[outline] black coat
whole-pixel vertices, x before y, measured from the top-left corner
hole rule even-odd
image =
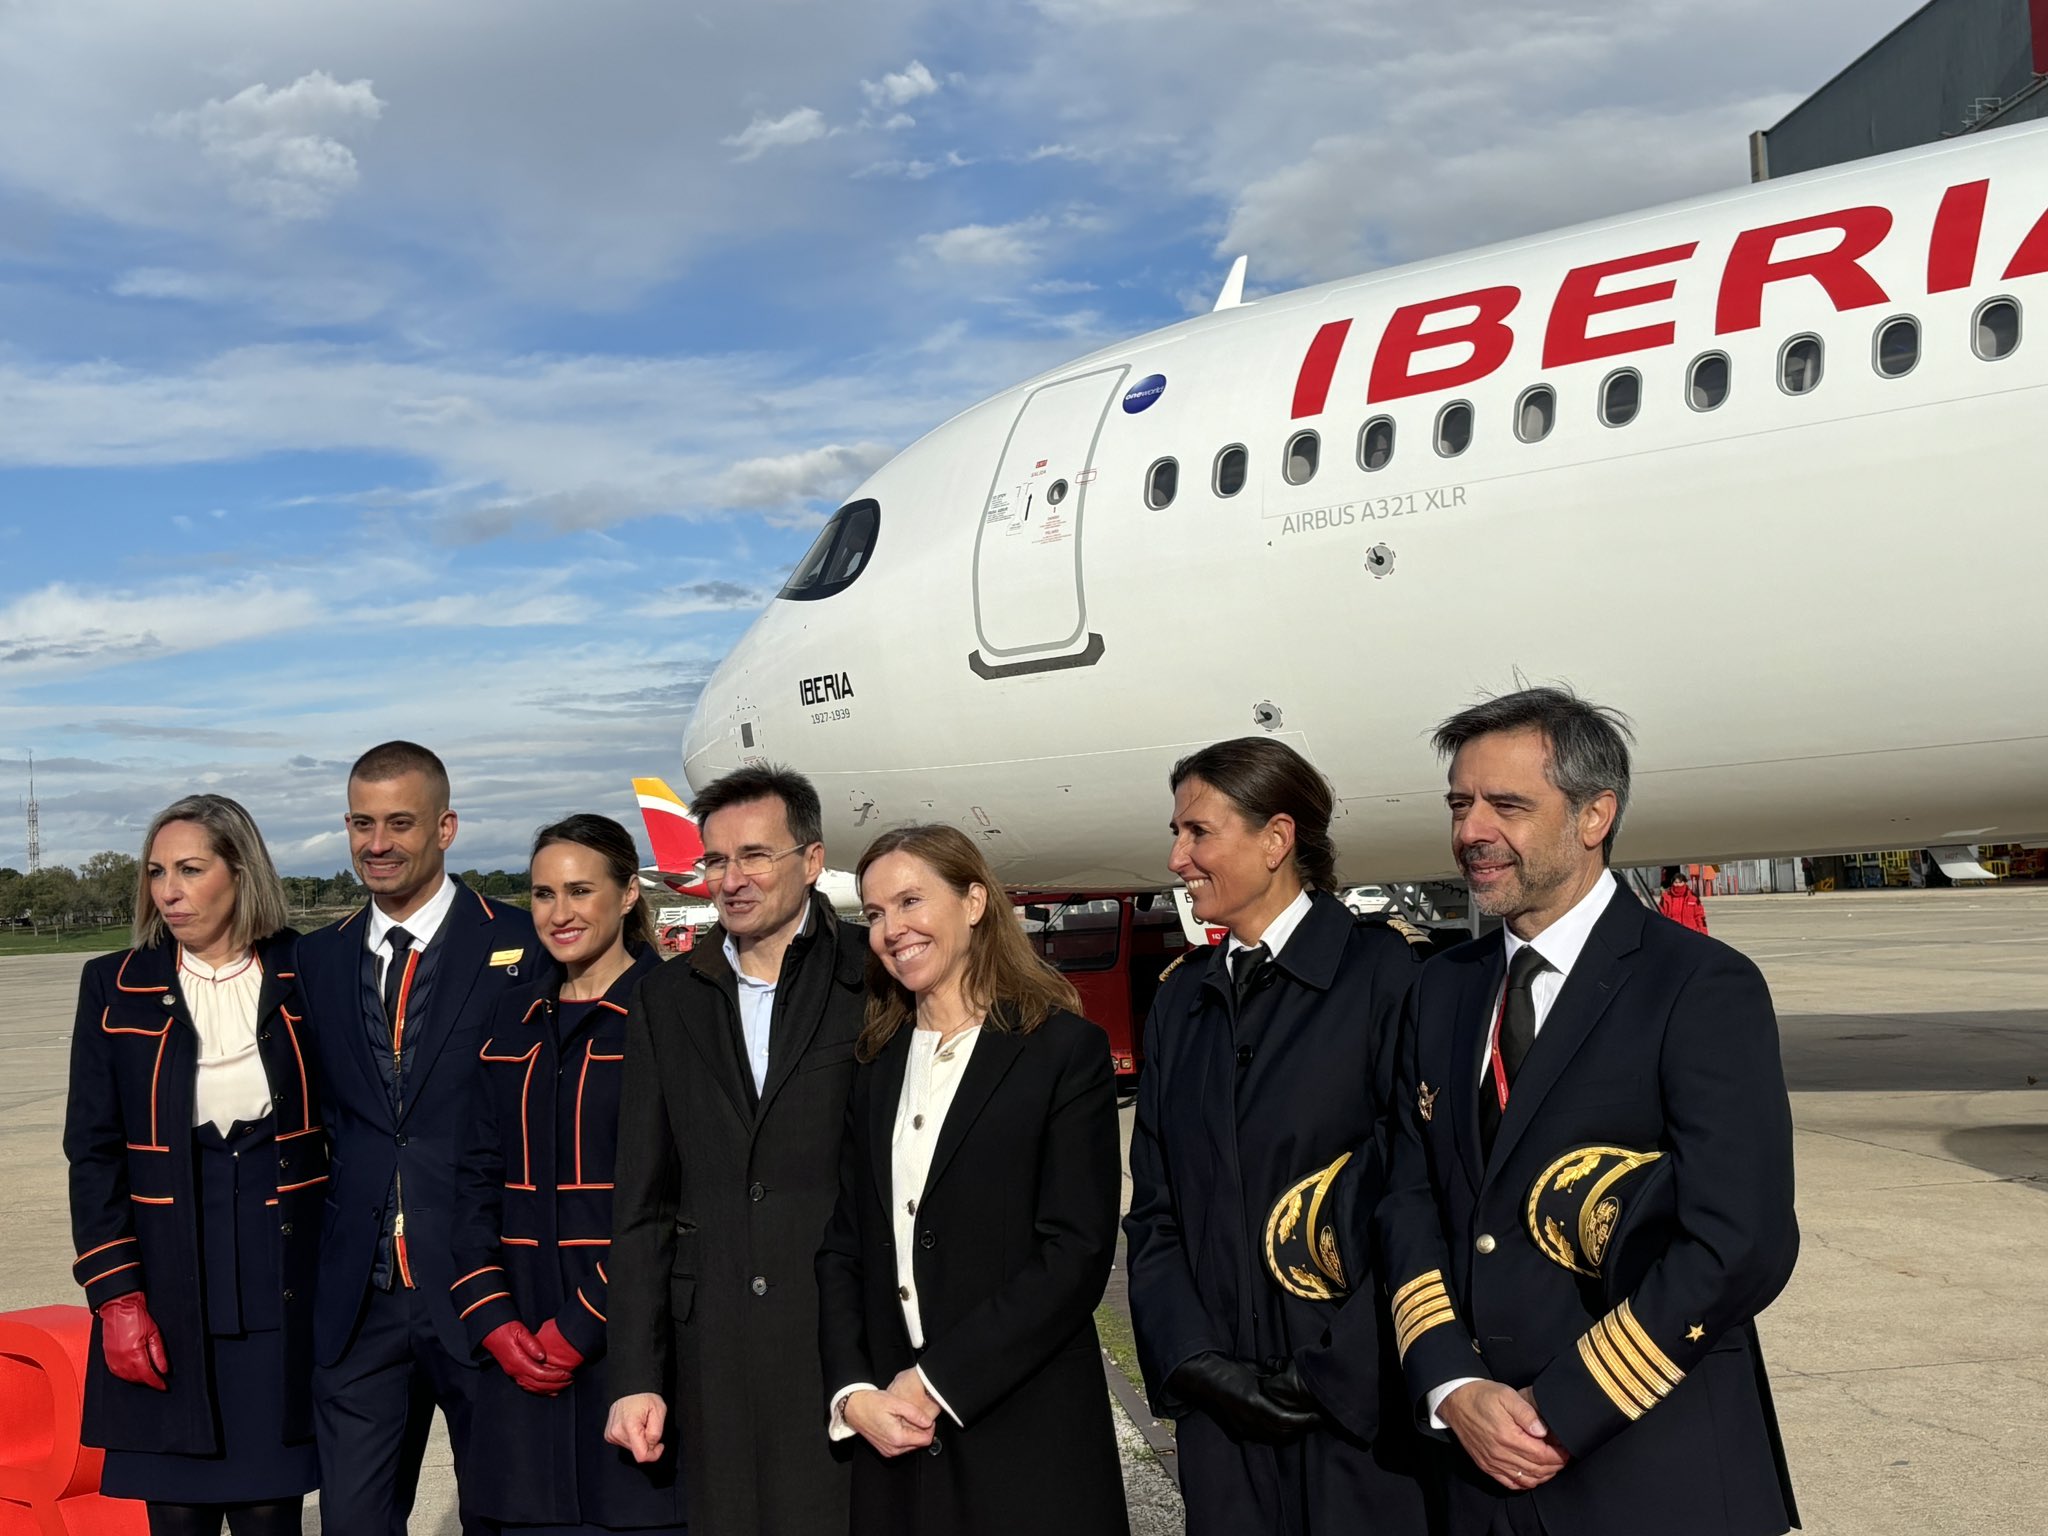
[[[628,1002],[659,959],[642,951],[565,1040],[557,1012],[561,975],[551,970],[534,986],[504,998],[479,1050],[479,1077],[458,1190],[454,1299],[481,1362],[484,1337],[506,1322],[522,1322],[535,1333],[550,1319],[584,1359],[569,1388],[553,1398],[529,1393],[487,1363],[475,1397],[470,1445],[496,1468],[491,1479],[475,1479],[468,1503],[473,1513],[503,1521],[622,1527],[678,1524],[684,1516],[671,1436],[664,1460],[644,1468],[602,1438],[613,1393],[606,1354],[607,1266]]]
[[[669,1439],[679,1442],[691,1527],[700,1536],[807,1536],[845,1530],[848,1480],[846,1461],[833,1455],[818,1417],[816,1250],[836,1197],[839,1148],[862,1016],[867,930],[838,920],[828,903],[813,894],[809,926],[788,948],[774,1000],[766,1090],[757,1096],[744,1053],[734,978],[718,927],[701,936],[691,954],[650,974],[629,1007],[619,1137],[631,1154],[617,1170],[610,1266],[609,1359],[613,1394],[661,1393],[671,1405]]]
[[[199,1041],[177,980],[179,947],[170,939],[152,947],[98,957],[85,967],[73,1035],[64,1146],[69,1163],[75,1275],[94,1311],[117,1296],[141,1290],[162,1333],[170,1368],[165,1392],[119,1380],[105,1367],[97,1317],[88,1360],[82,1437],[99,1447],[198,1455],[217,1454],[215,1396],[235,1384],[209,1380],[192,1128]],[[283,1440],[311,1438],[309,1375],[320,1208],[328,1181],[327,1137],[319,1120],[319,1064],[304,1019],[292,961],[293,937],[287,930],[256,946],[264,977],[258,1008],[258,1049],[271,1089],[277,1135],[253,1154],[276,1160],[234,1197],[241,1278],[275,1274],[276,1297],[245,1298],[244,1307],[281,1331],[285,1371]]]
[[[456,1360],[470,1359],[470,1345],[451,1300],[455,1177],[480,1043],[502,997],[553,964],[540,948],[528,913],[460,888],[437,941],[434,988],[424,1017],[407,1034],[406,1108],[399,1118],[371,1053],[361,980],[367,907],[300,940],[298,958],[302,986],[321,1053],[327,1118],[333,1144],[333,1181],[323,1215],[314,1344],[317,1363],[331,1367],[346,1352],[366,1293],[394,1175],[402,1180],[410,1269],[443,1348]]]
[[[912,1033],[905,1027],[855,1079],[840,1166],[838,1203],[817,1260],[821,1309],[819,1339],[826,1389],[790,1433],[824,1433],[830,1394],[859,1381],[884,1387],[915,1362],[960,1422],[942,1417],[932,1446],[888,1460],[854,1440],[853,1536],[1128,1536],[1120,1465],[1094,1318],[1113,1260],[1121,1178],[1113,1081],[1106,1039],[1098,1025],[1057,1011],[1031,1034],[983,1028],[946,1116],[918,1206],[917,1292],[926,1343],[914,1353],[900,1305],[893,1238],[892,1137]]]
[[[1125,1224],[1133,1328],[1154,1412],[1176,1420],[1190,1533],[1270,1532],[1301,1536],[1368,1530],[1379,1536],[1402,1536],[1427,1529],[1417,1439],[1407,1423],[1378,1284],[1368,1261],[1371,1213],[1385,1182],[1386,1122],[1401,1008],[1417,971],[1410,946],[1388,927],[1360,922],[1334,897],[1319,893],[1239,1016],[1223,946],[1190,956],[1162,985],[1146,1024],[1147,1055],[1130,1150],[1132,1196]],[[1334,1423],[1286,1447],[1238,1442],[1207,1414],[1177,1399],[1166,1383],[1183,1361],[1211,1350],[1269,1369],[1291,1358]],[[1350,1296],[1342,1301],[1310,1301],[1281,1289],[1263,1256],[1266,1216],[1290,1185],[1351,1152],[1328,1214],[1344,1237]]]
[[[1511,1494],[1458,1453],[1450,1503],[1454,1536],[1485,1532],[1502,1498],[1533,1499],[1547,1529],[1582,1536],[1776,1536],[1797,1519],[1753,1320],[1788,1281],[1797,1253],[1790,1118],[1771,999],[1756,966],[1726,945],[1657,916],[1619,887],[1593,928],[1519,1072],[1489,1159],[1482,1159],[1478,1114],[1482,1063],[1506,968],[1499,934],[1452,949],[1423,968],[1406,1026],[1390,1188],[1378,1218],[1388,1280],[1404,1323],[1404,1371],[1413,1411],[1426,1420],[1426,1394],[1455,1378],[1481,1376],[1533,1390],[1539,1414],[1573,1459],[1552,1481],[1529,1493]],[[1618,1302],[1542,1253],[1526,1228],[1530,1188],[1558,1156],[1590,1144],[1665,1154],[1676,1194],[1673,1230],[1638,1284]],[[1631,1381],[1651,1399],[1647,1408],[1603,1364],[1609,1350],[1627,1354]]]

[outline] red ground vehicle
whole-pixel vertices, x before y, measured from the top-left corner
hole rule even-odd
[[[1188,945],[1170,894],[1163,892],[1111,897],[1051,892],[1012,893],[1012,898],[1036,949],[1070,979],[1080,993],[1083,1013],[1102,1026],[1109,1035],[1113,1067],[1119,1078],[1133,1079],[1144,1061],[1143,1024],[1164,972]]]

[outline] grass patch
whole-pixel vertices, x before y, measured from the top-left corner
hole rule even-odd
[[[128,947],[130,930],[125,924],[100,928],[74,928],[37,935],[25,930],[0,930],[0,956],[85,953],[100,953]]]
[[[1101,1344],[1121,1372],[1142,1391],[1142,1381],[1131,1324],[1123,1315],[1105,1301],[1096,1309],[1095,1320]]]

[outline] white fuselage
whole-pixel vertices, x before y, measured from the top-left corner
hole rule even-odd
[[[698,786],[747,759],[791,763],[819,785],[833,861],[850,863],[877,829],[908,820],[949,820],[981,838],[1005,881],[1065,888],[1132,889],[1165,884],[1170,765],[1213,739],[1270,731],[1308,755],[1335,784],[1342,866],[1352,880],[1414,879],[1452,873],[1434,724],[1484,693],[1558,679],[1634,718],[1636,794],[1616,857],[1623,862],[2016,840],[2048,833],[2048,625],[2039,593],[2048,539],[2048,228],[2048,124],[1986,135],[1229,308],[1116,346],[995,396],[945,423],[880,470],[855,495],[879,506],[871,558],[832,596],[772,602],[708,684],[686,734],[684,772]],[[1898,378],[1876,368],[1876,334],[1900,315],[1918,320],[1918,362]],[[2016,303],[2020,344],[1996,361],[1978,356],[1978,314],[1994,299]],[[1797,395],[1780,386],[1781,348],[1802,335],[1822,344],[1819,384]],[[1624,426],[1601,421],[1602,382],[1621,367],[1640,373],[1641,411]],[[1691,362],[1725,353],[1728,395],[1712,410],[1688,404]],[[1534,443],[1516,435],[1525,390],[1555,390],[1555,427]],[[1469,448],[1437,452],[1438,413],[1461,400],[1473,408]],[[1361,427],[1391,419],[1395,449],[1383,468],[1361,467]],[[1315,474],[1290,484],[1285,455],[1301,431],[1319,434]],[[1249,453],[1242,491],[1217,494],[1216,456],[1233,444]],[[1170,504],[1147,504],[1151,466],[1170,457],[1179,469]]]

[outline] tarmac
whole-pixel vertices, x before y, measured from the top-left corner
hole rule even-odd
[[[2048,887],[1710,898],[1712,931],[1758,960],[1777,1000],[1794,1113],[1802,1254],[1791,1286],[1759,1322],[1805,1528],[1816,1536],[1971,1536],[2048,1531]],[[0,959],[0,1312],[79,1299],[71,1284],[61,1134],[67,1050],[80,956]],[[1173,1485],[1133,1425],[1120,1423],[1137,1536],[1179,1530]],[[444,1441],[436,1439],[412,1530],[454,1536],[453,1484]]]

